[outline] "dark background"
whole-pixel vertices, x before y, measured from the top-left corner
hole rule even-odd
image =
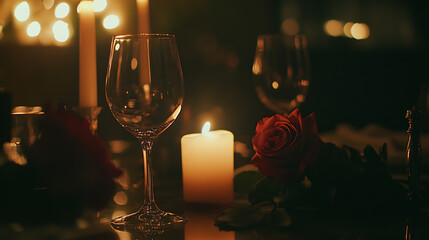
[[[166,134],[177,136],[199,131],[204,121],[210,120],[214,129],[229,129],[236,135],[252,135],[258,119],[274,114],[262,105],[255,94],[251,70],[258,34],[280,33],[283,19],[295,19],[299,25],[299,32],[308,36],[311,71],[310,89],[306,101],[300,108],[306,114],[315,111],[320,131],[329,131],[340,123],[349,123],[359,128],[370,123],[377,123],[392,129],[406,130],[407,124],[404,118],[407,108],[418,104],[424,108],[426,104],[428,20],[425,16],[428,10],[426,1],[386,0],[378,1],[362,0],[330,1],[258,0],[243,1],[235,0],[152,0],[150,6],[152,32],[176,34],[184,74],[186,94],[182,113]],[[13,106],[24,105],[31,106],[42,105],[48,102],[61,102],[70,107],[78,105],[78,33],[74,35],[70,45],[63,47],[19,44],[14,24],[10,21],[5,25],[0,45],[0,85],[13,93]],[[115,2],[122,5],[128,19],[126,28],[118,32],[107,31],[97,26],[98,97],[100,106],[104,108],[100,116],[100,135],[108,139],[130,137],[113,119],[107,107],[104,97],[104,85],[111,37],[115,34],[135,32],[136,24],[135,0],[123,0]],[[362,41],[343,36],[335,37],[328,36],[323,29],[324,23],[330,19],[366,23],[370,28],[370,37]],[[97,24],[101,27],[101,19],[97,17]],[[77,15],[74,20],[77,27]]]

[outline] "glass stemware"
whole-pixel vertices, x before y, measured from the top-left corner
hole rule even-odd
[[[264,105],[270,109],[280,114],[287,114],[304,102],[306,97],[310,79],[306,37],[303,35],[258,35],[255,57],[252,71],[255,78],[255,89],[259,98]]]
[[[113,115],[120,124],[140,141],[143,155],[145,187],[143,205],[139,211],[131,214],[113,219],[111,223],[114,228],[120,230],[135,230],[151,234],[186,223],[187,218],[160,210],[156,205],[153,190],[151,163],[149,156],[154,140],[174,122],[180,112],[184,94],[183,83],[183,77],[178,52],[174,35],[162,34],[131,34],[129,35],[118,35],[113,38],[111,46],[109,64],[105,88],[107,102]]]

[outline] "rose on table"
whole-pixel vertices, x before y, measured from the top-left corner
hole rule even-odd
[[[406,189],[398,182],[393,180],[386,167],[387,153],[386,144],[382,147],[378,154],[369,144],[362,152],[347,146],[339,147],[331,143],[326,143],[319,139],[315,114],[313,113],[303,118],[300,111],[297,109],[288,116],[278,115],[263,119],[258,122],[252,142],[255,153],[251,161],[260,171],[245,171],[236,175],[234,179],[234,185],[236,193],[247,194],[247,203],[235,205],[221,213],[217,218],[215,224],[222,229],[233,229],[259,227],[286,227],[290,225],[293,219],[287,212],[291,211],[295,213],[301,209],[317,209],[328,214],[340,213],[349,216],[360,216],[376,214],[402,214],[406,205]]]

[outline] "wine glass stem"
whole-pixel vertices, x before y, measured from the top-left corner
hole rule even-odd
[[[152,147],[153,143],[152,141],[143,141],[141,145],[142,147],[143,161],[143,168],[145,189],[144,190],[144,204],[151,204],[155,202],[153,190],[152,171],[151,160],[149,155]]]

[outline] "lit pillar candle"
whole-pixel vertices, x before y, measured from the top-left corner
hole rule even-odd
[[[79,17],[79,66],[79,105],[82,107],[92,107],[97,106],[97,91],[96,46],[95,18],[92,1],[81,1],[78,7]]]
[[[138,18],[138,32],[141,33],[150,33],[150,24],[149,5],[149,0],[136,0],[137,2],[137,8],[138,14],[137,12]]]
[[[234,150],[233,144],[234,138],[232,133],[224,130],[210,131],[210,123],[205,123],[201,134],[191,134],[183,136],[181,140],[182,160],[183,185],[184,199],[186,202],[205,203],[210,204],[225,205],[233,202],[233,198]]]

